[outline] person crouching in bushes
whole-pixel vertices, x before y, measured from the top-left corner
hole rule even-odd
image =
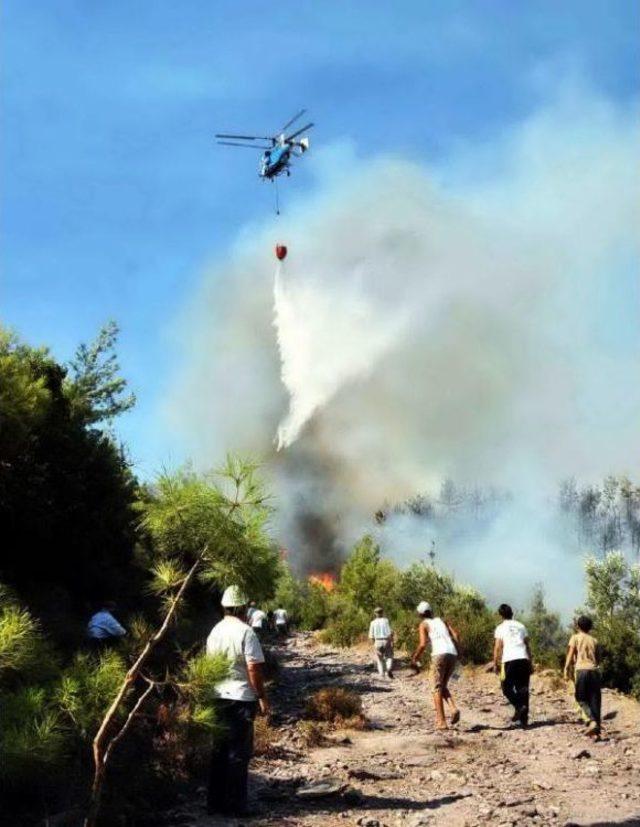
[[[580,616],[576,622],[576,633],[570,638],[564,670],[565,679],[569,680],[571,668],[574,672],[575,692],[575,699],[583,719],[587,726],[587,734],[591,737],[599,737],[601,722],[601,680],[599,671],[598,646],[597,640],[590,634],[592,627],[592,620],[586,616]]]
[[[448,730],[444,709],[445,700],[451,712],[451,725],[457,724],[460,719],[460,712],[449,689],[448,684],[457,663],[459,636],[447,621],[439,617],[434,617],[430,604],[424,600],[417,605],[417,611],[422,619],[418,627],[419,644],[412,657],[411,661],[414,667],[419,667],[419,660],[429,643],[431,647],[431,677],[437,730]]]

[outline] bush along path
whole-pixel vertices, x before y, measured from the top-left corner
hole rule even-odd
[[[234,821],[204,815],[204,800],[188,801],[164,823],[209,827],[244,824],[287,827],[349,825],[364,827],[442,825],[449,827],[483,825],[640,825],[640,704],[609,689],[603,693],[603,737],[598,743],[587,739],[567,687],[550,671],[533,676],[530,727],[525,731],[510,722],[511,709],[504,700],[496,677],[481,670],[463,670],[451,686],[463,714],[459,725],[445,734],[435,732],[428,679],[423,673],[415,677],[401,662],[394,680],[379,677],[373,670],[368,647],[337,650],[318,644],[310,634],[297,634],[276,650],[280,666],[272,692],[274,713],[271,725],[257,724],[257,755],[252,764],[252,817]],[[331,714],[332,703],[348,720],[328,725],[309,718],[311,714]],[[346,693],[316,692],[329,687],[351,690]],[[366,721],[357,713],[359,698]]]

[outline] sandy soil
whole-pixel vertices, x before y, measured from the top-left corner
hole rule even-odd
[[[295,635],[279,649],[280,673],[273,691],[274,731],[270,754],[252,761],[251,788],[252,819],[224,820],[204,815],[204,802],[193,803],[172,817],[170,823],[205,827],[246,824],[256,827],[278,826],[285,827],[356,825],[360,827],[512,825],[640,825],[640,705],[614,692],[605,691],[603,700],[604,728],[602,740],[596,743],[585,737],[568,690],[548,674],[533,677],[530,727],[525,731],[510,722],[511,709],[503,698],[496,677],[481,671],[464,671],[450,686],[463,713],[459,726],[444,735],[435,732],[427,678],[400,667],[393,681],[374,674],[369,649],[334,650],[316,643],[311,635]],[[303,716],[305,700],[312,691],[326,685],[348,686],[360,694],[370,726],[363,731],[334,732],[328,745],[308,750],[295,727]],[[335,791],[322,798],[302,798],[303,785],[330,779]]]

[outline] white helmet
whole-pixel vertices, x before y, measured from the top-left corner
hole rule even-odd
[[[429,603],[426,601],[421,601],[418,605],[416,609],[416,611],[420,614],[431,611],[431,607]]]
[[[227,608],[241,607],[247,604],[248,600],[246,596],[242,591],[238,585],[230,585],[224,592],[221,601],[222,607]]]

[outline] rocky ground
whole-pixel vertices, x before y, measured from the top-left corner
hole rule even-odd
[[[354,824],[360,827],[514,825],[640,825],[640,705],[607,689],[603,699],[604,728],[602,740],[594,743],[584,735],[567,688],[552,674],[533,677],[530,726],[525,732],[510,722],[511,709],[503,699],[496,676],[479,670],[463,672],[450,686],[463,713],[459,726],[444,735],[435,732],[427,678],[400,667],[394,680],[380,678],[373,672],[368,648],[337,650],[317,644],[311,635],[298,634],[277,650],[281,667],[272,694],[274,717],[268,753],[253,760],[251,777],[253,818],[233,821],[204,815],[204,802],[177,813],[170,823],[206,827],[247,824],[251,827],[329,827]],[[308,695],[327,684],[349,687],[360,694],[369,724],[365,730],[331,732],[325,745],[307,748],[298,729]]]

